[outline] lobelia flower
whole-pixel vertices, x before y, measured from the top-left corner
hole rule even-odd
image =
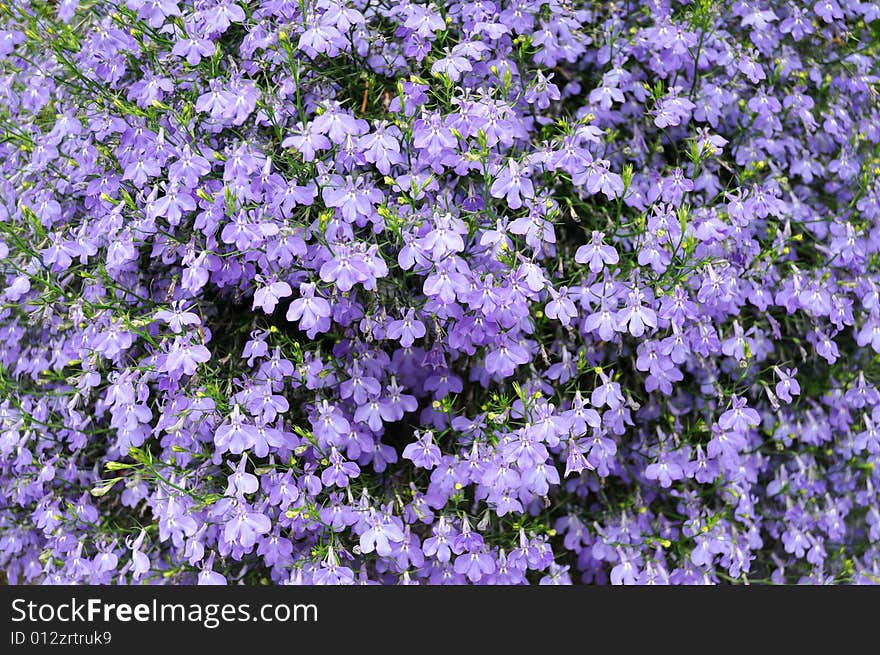
[[[751,408],[747,407],[747,399],[733,395],[731,403],[731,408],[724,412],[719,418],[718,423],[721,428],[728,431],[740,433],[744,433],[748,431],[750,427],[754,427],[760,423],[760,416],[757,411]]]
[[[314,575],[314,583],[320,585],[333,585],[354,584],[355,581],[353,572],[349,567],[341,566],[332,544],[328,549],[326,557],[322,562],[320,568]]]
[[[176,337],[161,366],[160,370],[176,376],[185,375],[189,376],[194,374],[199,364],[207,362],[211,359],[211,353],[204,345],[191,343],[189,339],[184,339],[180,337]]]
[[[364,159],[368,162],[375,164],[376,168],[384,175],[389,175],[393,166],[403,162],[399,139],[401,135],[399,128],[382,119],[374,125],[374,130],[358,138],[358,147],[363,153]],[[330,147],[328,142],[325,147]]]
[[[215,52],[215,45],[210,39],[200,38],[183,38],[175,41],[171,53],[172,55],[185,58],[187,62],[190,66],[197,66],[202,59],[211,55]]]
[[[659,100],[654,111],[654,124],[658,127],[662,128],[679,125],[682,121],[687,119],[695,106],[689,99],[678,96],[673,92]]]
[[[467,552],[456,557],[454,564],[454,570],[458,573],[466,576],[472,582],[479,582],[483,577],[488,576],[495,572],[496,568],[495,558],[489,553]]]
[[[528,176],[529,172],[528,167],[523,167],[511,158],[505,166],[501,168],[490,188],[491,195],[496,198],[505,198],[509,207],[514,210],[523,206],[523,199],[529,199],[534,197],[534,187]]]
[[[557,292],[551,288],[550,292],[552,300],[545,305],[545,313],[549,318],[559,320],[563,326],[568,326],[573,318],[578,316],[577,310],[573,302],[569,299],[567,287],[563,286]]]
[[[457,82],[463,76],[461,74],[472,70],[471,64],[467,58],[455,52],[455,49],[459,49],[461,44],[458,44],[451,52],[448,47],[444,49],[444,56],[432,64],[431,71],[436,74],[440,73],[445,74],[452,82]]]
[[[389,556],[392,552],[392,543],[401,543],[404,539],[403,532],[393,519],[377,512],[374,508],[370,508],[369,515],[365,520],[366,528],[360,535],[360,548],[362,553],[369,553],[374,551],[381,556]]]
[[[213,551],[198,575],[198,585],[227,585],[227,580],[223,575],[213,570],[215,555]]]
[[[645,328],[657,328],[657,319],[655,311],[649,306],[653,299],[649,292],[639,289],[635,289],[628,292],[626,303],[622,309],[618,310],[615,317],[620,330],[627,329],[634,337],[641,337],[645,332]],[[643,301],[650,304],[644,306]]]
[[[775,391],[778,398],[787,403],[793,402],[791,396],[800,394],[800,387],[795,377],[798,373],[796,368],[784,370],[774,366],[774,371],[779,378],[779,382],[775,385]]]
[[[404,448],[402,456],[406,459],[411,460],[415,465],[429,470],[437,466],[440,462],[441,451],[433,442],[433,433],[429,430],[420,435],[417,430],[414,434],[416,441],[409,444]]]
[[[292,301],[286,314],[287,321],[299,321],[300,328],[306,332],[309,338],[313,338],[319,332],[326,332],[330,327],[331,308],[329,303],[325,299],[315,295],[316,287],[314,283],[304,283],[300,284],[299,290],[300,296]]]
[[[147,533],[142,529],[136,538],[127,546],[131,551],[132,575],[133,580],[138,581],[151,570],[151,564],[149,558],[141,550]]]
[[[265,313],[270,314],[274,311],[277,304],[280,299],[290,296],[293,292],[289,284],[283,281],[273,281],[262,286],[254,293],[254,298],[253,309],[260,307]],[[291,321],[297,319],[287,319]]]
[[[239,500],[225,500],[218,501],[218,511],[222,508],[226,510],[222,538],[226,543],[239,545],[249,551],[255,544],[259,535],[269,532],[271,528],[271,522],[268,517],[259,512],[255,511],[245,503]]]
[[[214,442],[220,453],[228,451],[234,454],[240,454],[253,447],[256,440],[256,427],[245,422],[245,417],[240,411],[240,406],[235,404],[227,420],[222,423],[217,429],[214,436]]]
[[[330,149],[331,145],[330,140],[311,123],[305,125],[298,123],[294,129],[294,133],[286,137],[281,144],[283,148],[294,148],[300,153],[305,161],[313,161],[318,151]]]
[[[273,584],[714,584],[765,579],[781,583],[872,583],[880,573],[878,495],[880,394],[871,376],[880,344],[880,185],[875,178],[880,116],[872,96],[878,51],[871,37],[880,9],[866,2],[734,3],[728,12],[672,11],[663,3],[426,3],[276,2],[128,0],[126,7],[62,0],[49,11],[7,11],[0,32],[0,109],[14,134],[0,144],[0,365],[6,391],[0,404],[0,565],[11,584],[143,582]]]
[[[393,321],[389,324],[386,334],[388,338],[399,340],[402,347],[407,348],[411,346],[416,340],[424,337],[426,333],[426,329],[423,323],[415,317],[413,308],[409,308],[406,314],[402,320]]]
[[[597,231],[593,231],[590,244],[584,245],[579,247],[575,254],[575,262],[582,264],[588,264],[590,269],[594,273],[599,273],[607,265],[614,265],[618,263],[619,259],[617,251],[612,247],[603,244],[604,233]]]
[[[242,456],[232,475],[228,476],[228,484],[225,492],[227,496],[232,496],[252,494],[256,492],[259,486],[258,479],[252,474],[245,471],[247,460],[246,456]]]
[[[360,469],[354,462],[346,461],[339,452],[336,447],[332,447],[329,459],[330,465],[321,473],[321,481],[326,486],[335,485],[339,487],[347,487],[349,483],[349,479],[359,477]]]

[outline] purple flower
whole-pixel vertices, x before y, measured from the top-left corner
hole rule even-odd
[[[690,112],[695,108],[695,104],[686,98],[678,96],[674,94],[670,94],[660,99],[654,111],[654,123],[657,127],[662,128],[679,125],[690,116]]]
[[[362,152],[366,161],[375,164],[377,169],[384,175],[390,175],[392,166],[403,161],[403,157],[401,153],[399,138],[401,135],[399,129],[385,121],[379,121],[375,126],[373,131],[358,138],[358,147]]]
[[[783,370],[778,367],[774,367],[774,371],[777,375],[780,378],[775,387],[776,394],[779,399],[787,403],[793,402],[791,396],[800,394],[800,387],[795,377],[797,374],[797,368]]]
[[[440,462],[441,451],[433,442],[433,433],[426,430],[423,434],[415,433],[416,441],[409,444],[404,448],[403,454],[403,458],[411,460],[418,467],[427,469],[431,469],[437,466]]]
[[[435,61],[431,68],[431,72],[445,74],[448,78],[455,82],[459,80],[463,73],[473,70],[471,64],[466,57],[456,54],[455,49],[451,52],[449,48],[444,48],[444,52],[445,56]],[[461,44],[454,47],[458,49]]]
[[[642,290],[637,289],[629,292],[625,306],[617,312],[615,317],[620,330],[627,330],[635,337],[641,337],[645,332],[647,328],[657,328],[657,319],[655,311],[648,306],[641,303],[653,300]]]
[[[329,457],[330,465],[321,473],[321,481],[326,486],[335,485],[341,487],[347,487],[349,483],[349,478],[355,478],[360,474],[360,469],[354,462],[346,461],[334,446]]]
[[[295,149],[302,154],[304,161],[313,161],[318,151],[329,149],[331,145],[330,141],[323,133],[319,132],[313,122],[305,126],[298,122],[295,133],[285,138],[281,143],[282,147]]]
[[[228,451],[234,454],[240,454],[252,447],[256,440],[256,427],[245,422],[246,417],[241,412],[237,403],[233,408],[227,420],[222,423],[217,429],[214,436],[214,442],[220,453]]]
[[[290,296],[293,292],[290,285],[283,281],[275,281],[262,286],[255,292],[253,308],[260,307],[265,313],[270,314],[274,311],[277,304],[280,299]],[[292,319],[288,317],[288,320],[297,320],[296,318]]]
[[[423,3],[127,0],[124,6],[62,0],[4,14],[0,35],[0,96],[6,136],[0,141],[0,508],[0,566],[10,584],[562,584],[869,583],[880,577],[880,392],[874,379],[880,338],[880,187],[875,170],[880,131],[873,32],[880,8],[868,2],[732,3],[727,13],[665,3],[469,2]]]
[[[253,547],[259,536],[269,532],[271,528],[271,522],[268,517],[249,508],[247,504],[240,501],[235,501],[229,505],[229,511],[226,516],[223,529],[223,540],[228,543],[234,543],[248,550]]]
[[[733,395],[731,403],[731,408],[724,412],[719,418],[718,423],[721,428],[727,431],[738,433],[745,433],[752,427],[757,426],[760,422],[760,416],[757,411],[751,408],[747,407],[747,399]]]
[[[386,334],[389,338],[399,340],[404,349],[410,347],[416,339],[424,337],[426,333],[426,329],[423,323],[415,318],[414,311],[411,307],[402,320],[393,321],[389,324]]]
[[[603,244],[604,233],[597,231],[593,231],[590,244],[580,246],[575,254],[575,262],[583,264],[588,264],[590,269],[593,273],[597,273],[601,271],[605,265],[613,265],[618,263],[619,259],[617,251],[612,247]]]
[[[204,567],[201,570],[198,576],[198,585],[227,585],[227,580],[223,575],[213,570],[215,554],[212,552]]]
[[[368,516],[365,520],[366,529],[360,535],[359,545],[362,553],[370,553],[374,551],[381,556],[389,556],[392,552],[392,543],[398,544],[404,540],[404,534],[394,519],[382,514],[371,508]]]
[[[304,330],[313,339],[316,333],[329,331],[330,325],[331,307],[325,299],[315,295],[316,288],[314,283],[302,283],[299,288],[300,296],[291,302],[286,315],[288,321],[299,321],[300,329]]]
[[[228,481],[226,491],[226,496],[234,496],[252,494],[256,492],[259,487],[258,479],[253,474],[246,472],[245,468],[247,462],[247,458],[243,456],[236,467],[234,473],[227,478]]]
[[[185,340],[180,337],[176,337],[166,356],[163,364],[160,369],[172,375],[193,375],[199,364],[207,362],[211,359],[211,353],[206,347],[200,344],[192,344],[189,340]]]
[[[529,171],[528,167],[523,167],[511,158],[505,166],[501,168],[490,188],[491,195],[496,198],[505,198],[509,207],[514,210],[523,206],[523,198],[529,199],[534,197],[534,188],[532,182],[528,177]]]
[[[478,582],[484,577],[490,575],[496,571],[496,565],[494,557],[488,553],[468,552],[460,555],[455,559],[454,568],[457,573],[464,575],[472,582]]]

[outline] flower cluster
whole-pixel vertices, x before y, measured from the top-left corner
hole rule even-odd
[[[860,0],[634,0],[627,3],[544,0],[17,0],[0,4],[0,563],[11,583],[296,584],[879,582],[880,561],[880,6]]]

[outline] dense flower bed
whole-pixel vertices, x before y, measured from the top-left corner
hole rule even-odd
[[[12,583],[555,583],[880,582],[880,391],[880,181],[880,5],[853,0],[723,2],[506,0],[450,2],[375,0],[0,0],[0,549],[0,565]]]

